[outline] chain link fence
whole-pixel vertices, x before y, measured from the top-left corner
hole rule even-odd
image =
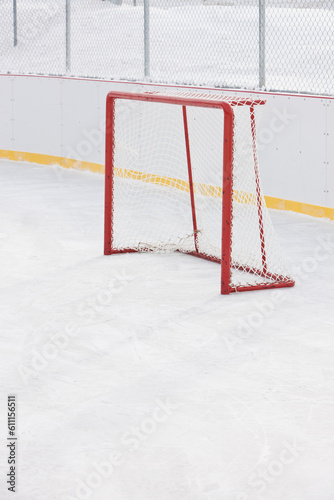
[[[64,75],[113,79],[252,89],[262,89],[334,95],[334,0],[2,0],[0,6],[0,73]]]

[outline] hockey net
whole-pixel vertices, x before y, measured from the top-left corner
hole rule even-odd
[[[265,101],[243,99],[191,92],[128,94],[114,92],[107,97],[105,241],[105,253],[157,251],[162,252],[179,251],[222,263],[222,293],[280,286],[292,286],[294,282],[286,271],[260,184],[256,143],[256,126],[258,114]]]

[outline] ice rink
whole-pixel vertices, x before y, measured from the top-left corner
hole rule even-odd
[[[18,500],[334,500],[334,222],[288,212],[270,211],[290,270],[297,282],[295,288],[220,295],[220,265],[181,254],[147,254],[103,255],[104,176],[96,174],[0,160],[0,241],[1,275],[0,295],[1,351],[0,355],[2,455],[5,451],[6,427],[5,401],[10,392],[18,395]],[[3,480],[0,485],[0,499],[12,498]],[[1,459],[2,476],[7,472],[5,459]]]

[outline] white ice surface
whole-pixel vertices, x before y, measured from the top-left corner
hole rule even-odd
[[[1,466],[0,499],[13,498],[13,493],[6,491],[6,394],[16,392],[18,400],[18,500],[277,500],[334,500],[334,316],[334,223],[291,213],[271,212],[290,268],[304,269],[295,288],[219,296],[219,265],[180,254],[132,254],[103,257],[103,175],[0,161],[0,247],[1,279],[0,292]]]

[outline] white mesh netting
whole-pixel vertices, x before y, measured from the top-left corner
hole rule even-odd
[[[159,251],[166,252],[178,250],[184,252],[195,252],[217,261],[221,260],[222,220],[223,139],[224,121],[224,110],[186,105],[186,118],[189,134],[189,150],[194,196],[194,211],[191,202],[183,105],[120,99],[115,99],[112,215],[112,249],[117,250]],[[256,140],[255,127],[257,111],[261,107],[245,101],[223,97],[232,104],[234,113],[233,156],[233,182],[231,264],[230,287],[237,289],[262,283],[267,286],[273,282],[291,281],[284,266],[271,221],[256,174],[257,170]],[[178,97],[204,98],[201,94],[173,93]],[[204,97],[216,100],[221,97],[209,95]],[[193,221],[195,213],[197,227]]]

